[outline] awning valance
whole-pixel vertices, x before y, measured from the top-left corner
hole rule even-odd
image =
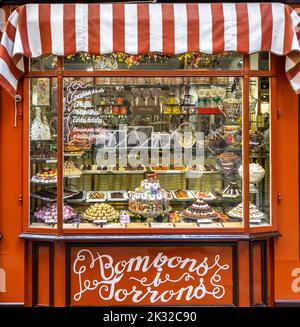
[[[28,4],[20,7],[11,14],[4,28],[0,46],[0,84],[14,96],[16,92],[18,81],[21,77],[24,69],[23,56],[34,58],[46,54],[64,56],[80,52],[87,52],[93,54],[104,54],[114,52],[124,52],[130,54],[146,54],[150,52],[158,52],[170,55],[193,51],[211,54],[233,51],[249,54],[261,51],[269,51],[278,55],[286,55],[286,72],[292,86],[296,92],[300,94],[300,51],[299,40],[297,36],[297,26],[300,22],[298,15],[291,7],[280,3],[232,3],[200,4],[196,3],[182,4],[119,4]]]

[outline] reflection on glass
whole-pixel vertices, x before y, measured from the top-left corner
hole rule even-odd
[[[148,77],[117,77],[75,78],[64,78],[64,228],[151,228],[160,227],[165,228],[242,227],[243,214],[234,209],[242,200],[242,184],[238,169],[241,165],[242,151],[242,78],[229,77],[174,77],[170,78]]]
[[[270,158],[270,103],[269,78],[263,77],[259,78],[250,78],[250,104],[252,100],[253,106],[250,109],[250,164],[249,172],[250,184],[250,221],[251,225],[263,225],[271,223],[270,219],[271,215],[270,209],[271,191],[271,180],[270,169],[271,165]],[[254,107],[254,102],[251,98],[256,100],[256,104]]]
[[[30,71],[44,71],[55,70],[57,66],[57,57],[53,55],[47,55],[37,58],[31,58],[30,61]]]
[[[31,93],[30,114],[30,153],[29,164],[30,178],[29,182],[30,200],[30,222],[33,226],[38,227],[56,224],[57,220],[56,199],[57,201],[57,170],[56,172],[57,158],[56,152],[57,148],[57,134],[56,130],[57,118],[57,88],[56,79],[44,78],[35,78],[30,80]]]
[[[270,68],[270,53],[268,52],[260,52],[250,55],[250,69],[253,70],[269,70]]]
[[[155,70],[190,69],[231,70],[243,69],[243,59],[242,55],[235,53],[225,53],[214,55],[208,55],[203,53],[191,52],[171,57],[155,53],[150,53],[147,55],[131,55],[123,53],[113,53],[105,55],[92,55],[84,53],[69,56],[64,59],[64,69],[69,70],[78,70],[93,71],[125,69],[134,70]]]

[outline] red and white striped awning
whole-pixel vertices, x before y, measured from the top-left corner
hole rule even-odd
[[[0,46],[0,84],[13,95],[16,93],[18,82],[24,70],[23,56],[35,58],[45,54],[64,56],[80,52],[87,52],[93,54],[105,54],[113,52],[124,52],[130,54],[146,54],[150,52],[158,52],[170,55],[193,51],[211,54],[233,51],[249,54],[261,51],[269,51],[278,55],[286,55],[286,72],[292,86],[296,92],[300,94],[300,51],[299,40],[297,36],[297,26],[300,20],[296,12],[289,6],[278,3],[235,3],[198,4],[194,3],[186,4],[119,4],[30,4],[19,7],[10,16],[4,28]]]

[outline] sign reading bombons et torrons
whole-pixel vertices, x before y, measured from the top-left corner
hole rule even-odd
[[[233,304],[234,285],[232,280],[233,274],[233,248],[229,246],[220,247],[216,246],[197,246],[192,245],[179,247],[171,246],[125,247],[115,246],[94,246],[70,247],[70,305],[76,305],[157,305],[161,304],[218,305],[228,305]]]

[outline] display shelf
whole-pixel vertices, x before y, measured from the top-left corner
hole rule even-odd
[[[30,161],[34,162],[36,162],[34,161],[39,162],[53,163],[57,163],[57,159],[55,157],[49,158],[38,158],[30,157]]]
[[[222,114],[222,112],[209,112],[209,111],[206,113],[156,113],[146,112],[142,114],[140,113],[128,113],[124,114],[104,113],[99,113],[98,115],[99,117],[104,116],[119,116],[124,117],[129,116],[127,117],[134,116],[200,116],[214,114]]]
[[[218,171],[201,171],[181,170],[149,170],[145,169],[147,170],[128,171],[124,171],[104,170],[83,170],[82,173],[84,175],[124,175],[139,174],[143,174],[148,171],[153,172],[154,172],[158,175],[165,174],[171,174],[169,175],[176,174],[185,174],[189,175],[189,174],[193,175],[212,174],[224,174],[224,172]],[[238,171],[234,173],[238,174]]]
[[[31,185],[42,186],[51,187],[55,187],[57,184],[57,182],[53,183],[39,183],[31,181]]]
[[[64,153],[64,157],[73,157],[80,158],[86,153],[83,152],[81,153]]]
[[[140,229],[149,230],[159,228],[164,228],[159,226],[160,223],[153,222],[151,227],[151,223],[144,222],[140,223],[132,222],[126,224],[122,224],[117,222],[111,222],[100,225],[98,225],[91,223],[81,223],[73,222],[71,223],[63,223],[63,229],[75,229],[73,228],[80,229],[99,229],[104,228],[108,229],[110,228],[133,229]],[[209,224],[204,224],[190,223],[182,222],[180,223],[164,223],[166,224],[170,224],[172,229],[193,229],[198,230],[196,229],[217,228],[223,229],[232,228],[243,228],[243,222],[217,222]],[[42,222],[35,222],[31,224],[31,227],[36,228],[49,228],[55,229],[57,228],[57,224],[50,225]]]

